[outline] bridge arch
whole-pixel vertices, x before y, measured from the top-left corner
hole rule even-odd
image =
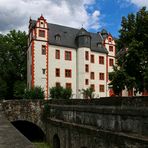
[[[45,134],[41,128],[37,125],[29,121],[23,120],[16,120],[11,122],[13,126],[21,132],[25,137],[31,141],[44,141],[46,137]]]
[[[58,135],[56,133],[53,137],[53,148],[60,148],[60,139]]]

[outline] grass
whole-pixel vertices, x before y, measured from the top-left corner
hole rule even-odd
[[[33,143],[35,147],[36,148],[50,148],[52,147],[48,144],[44,142],[33,142]]]

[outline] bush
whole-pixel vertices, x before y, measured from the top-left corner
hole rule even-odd
[[[82,93],[84,97],[84,98],[89,99],[95,98],[94,97],[94,92],[93,94],[94,91],[91,87],[90,88],[84,89],[82,89]]]
[[[53,99],[69,99],[70,98],[72,94],[72,90],[69,88],[64,88],[61,86],[55,86],[57,87],[52,87],[50,90],[50,97]]]
[[[27,89],[24,94],[24,97],[22,98],[27,99],[44,99],[45,98],[43,89],[40,87],[34,87],[30,89]]]

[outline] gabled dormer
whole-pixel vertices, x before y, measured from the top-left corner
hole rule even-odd
[[[36,29],[35,30],[36,36],[35,36],[37,40],[46,41],[48,41],[48,23],[47,23],[45,18],[41,15],[38,19],[36,23]]]

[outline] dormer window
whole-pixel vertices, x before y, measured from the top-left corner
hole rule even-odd
[[[101,48],[102,46],[102,45],[99,41],[97,44],[97,47]]]
[[[55,39],[56,41],[60,41],[61,39],[61,37],[58,33],[56,36],[55,34]]]

